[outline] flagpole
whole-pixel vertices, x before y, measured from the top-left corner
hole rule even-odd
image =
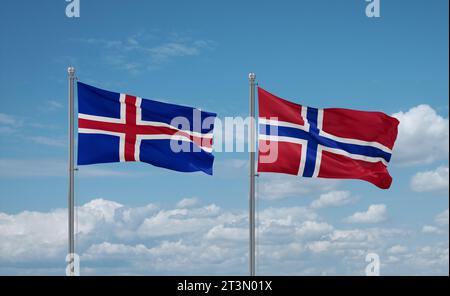
[[[68,229],[69,249],[68,247],[69,255],[69,265],[70,269],[69,271],[69,275],[73,276],[75,275],[74,264],[75,244],[74,239],[74,93],[75,71],[75,67],[68,67],[68,81],[69,91],[68,95],[69,103],[69,153],[68,166],[69,174],[68,203]]]
[[[256,251],[255,244],[256,240],[255,239],[255,83],[256,75],[253,73],[249,73],[248,77],[249,81],[250,118],[250,135],[249,152],[250,162],[249,175],[250,179],[249,202],[249,225],[250,247],[249,252],[250,276],[255,276],[255,255]]]

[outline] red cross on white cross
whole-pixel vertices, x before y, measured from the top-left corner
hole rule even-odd
[[[120,119],[108,117],[79,114],[78,127],[80,133],[103,134],[118,136],[120,139],[120,161],[139,161],[140,146],[141,140],[155,139],[153,140],[164,139],[190,141],[198,145],[204,150],[210,152],[212,145],[212,134],[202,134],[190,131],[180,130],[166,123],[160,122],[142,121],[141,98],[124,94],[120,94],[120,100],[121,108]]]

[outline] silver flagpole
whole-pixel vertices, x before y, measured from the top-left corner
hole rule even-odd
[[[255,241],[256,243],[255,236],[255,83],[256,75],[253,73],[249,73],[249,81],[250,93],[249,97],[250,103],[250,141],[249,145],[250,167],[250,174],[249,207],[249,225],[250,245],[249,254],[250,272],[250,276],[255,276]]]
[[[74,264],[75,245],[74,240],[74,93],[75,71],[75,67],[69,67],[68,70],[69,94],[69,163],[68,167],[69,171],[69,178],[68,201],[68,227],[69,237],[68,235],[69,243],[69,269],[70,267],[69,275],[73,276],[75,275]]]

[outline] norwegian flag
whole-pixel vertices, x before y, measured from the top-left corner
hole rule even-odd
[[[370,112],[336,108],[317,109],[296,104],[278,97],[258,87],[259,115],[259,143],[258,172],[269,172],[282,173],[307,177],[349,179],[359,179],[367,181],[383,189],[387,189],[391,186],[392,178],[388,173],[387,166],[391,158],[393,148],[397,135],[398,120],[380,112]]]
[[[212,143],[215,114],[188,107],[165,103],[124,94],[107,91],[79,82],[78,83],[78,165],[84,165],[101,163],[138,161],[181,172],[188,172],[203,171],[211,176],[214,158],[212,154]]]

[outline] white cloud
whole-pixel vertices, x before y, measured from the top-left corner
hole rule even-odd
[[[247,228],[239,227],[226,226],[222,224],[215,226],[208,231],[205,237],[209,240],[216,240],[235,241],[239,241],[243,243],[247,240],[248,240],[249,232]]]
[[[334,190],[337,187],[338,181],[330,179],[302,178],[297,176],[279,175],[277,176],[268,176],[260,177],[259,183],[260,193],[260,198],[266,200],[278,200],[290,197],[299,197],[312,194]]]
[[[449,151],[449,119],[438,115],[434,109],[428,105],[419,105],[406,112],[399,112],[392,115],[400,121],[398,138],[395,145],[393,153],[393,162],[399,164],[405,165],[424,164],[428,164],[440,159],[447,159]]]
[[[257,214],[257,218],[262,221],[263,225],[296,225],[299,223],[310,220],[317,220],[318,218],[317,214],[307,208],[303,207],[270,207],[258,212]]]
[[[46,159],[27,159],[5,158],[0,158],[0,177],[7,178],[18,178],[41,177],[67,177],[67,161],[52,158]],[[98,167],[91,166],[89,167],[79,167],[76,176],[83,177],[100,177],[127,176],[127,173],[120,171]]]
[[[424,225],[422,229],[422,232],[428,234],[439,234],[443,232],[438,228],[438,227],[430,225]]]
[[[427,234],[441,234],[448,233],[449,217],[449,213],[448,209],[436,215],[434,220],[435,224],[436,225],[424,225],[422,228],[422,233]]]
[[[346,191],[333,191],[326,193],[322,194],[319,198],[315,200],[311,203],[311,207],[317,209],[331,207],[338,207],[350,204],[356,201],[356,198],[352,197],[350,192]]]
[[[48,100],[50,101],[47,101],[48,106],[53,109],[59,109],[64,107],[65,106],[61,103],[57,101],[53,100]]]
[[[153,34],[148,34],[140,32],[122,40],[108,40],[96,38],[80,39],[76,40],[91,46],[94,45],[102,48],[103,55],[101,57],[106,64],[128,71],[133,74],[137,74],[147,70],[155,69],[162,64],[171,61],[172,59],[191,56],[198,56],[204,51],[213,48],[213,42],[208,40],[194,40],[190,38],[173,35],[168,38],[163,39]]]
[[[241,266],[246,257],[245,238],[234,237],[233,230],[241,228],[232,225],[246,219],[246,215],[225,212],[215,205],[200,206],[192,209],[176,209],[162,210],[152,204],[138,208],[128,208],[118,203],[101,199],[96,199],[77,208],[77,251],[80,255],[84,272],[107,273],[147,273],[150,267],[153,273],[163,273],[168,271],[174,273],[204,272],[204,266],[213,266],[217,261],[223,268],[216,272]],[[11,266],[30,262],[31,266],[37,262],[41,265],[54,265],[59,261],[60,273],[64,272],[64,256],[67,244],[67,209],[57,209],[47,213],[27,212],[11,215],[0,213],[0,266]],[[106,262],[115,265],[117,269],[102,270],[102,265]],[[237,239],[241,241],[239,245],[223,246],[219,242],[233,242]],[[120,266],[126,266],[128,270],[122,270]]]
[[[199,204],[199,199],[194,197],[195,198],[185,198],[181,200],[177,203],[177,208],[190,208]]]
[[[64,254],[66,250],[67,242],[67,210],[57,209],[47,213],[25,211],[15,215],[11,215],[0,213],[0,261],[10,262],[13,260],[17,262],[32,260],[52,260],[65,257]],[[79,217],[78,232],[82,234],[86,234],[90,233],[105,223],[110,223],[113,219],[115,210],[122,206],[114,202],[98,199],[90,202],[78,208],[77,212]]]
[[[300,226],[296,228],[296,234],[301,238],[320,238],[325,235],[331,233],[333,229],[333,226],[325,222],[308,221],[304,221]]]
[[[51,112],[56,111],[63,108],[64,106],[62,103],[56,100],[48,100],[44,103],[43,103],[41,108],[39,109],[42,111]]]
[[[314,253],[323,253],[327,251],[332,247],[332,243],[328,241],[324,240],[326,241],[314,241],[310,243],[307,244],[307,248]]]
[[[164,43],[147,49],[151,54],[154,60],[158,62],[163,62],[170,58],[175,57],[191,56],[195,56],[200,54],[201,49],[209,47],[209,42],[202,40],[199,40],[188,43],[181,41]]]
[[[38,144],[47,145],[45,146],[62,147],[67,147],[68,145],[67,140],[63,138],[58,138],[42,136],[32,136],[34,137],[30,137],[29,139]]]
[[[248,223],[246,211],[235,211],[225,210],[215,205],[198,204],[189,208],[174,208],[162,209],[153,204],[130,208],[116,202],[100,199],[95,199],[77,208],[77,251],[81,257],[81,271],[83,275],[134,274],[222,274],[247,275],[248,249]],[[369,252],[378,252],[382,258],[390,258],[383,262],[382,274],[448,274],[448,241],[429,245],[404,247],[403,241],[412,235],[407,229],[382,228],[352,229],[339,229],[322,220],[318,214],[306,207],[271,208],[261,209],[258,216],[257,245],[258,273],[263,274],[306,274],[310,275],[331,274],[344,274],[362,275],[366,266],[365,255]],[[46,212],[23,212],[15,214],[0,213],[0,274],[64,274],[67,248],[67,209],[56,209]]]
[[[155,215],[144,219],[144,220],[137,230],[140,237],[161,237],[199,232],[204,231],[209,228],[221,217],[216,217],[220,210],[221,209],[214,204],[200,208],[192,209],[176,209],[165,211],[162,210]]]
[[[387,220],[387,210],[385,205],[383,204],[376,204],[374,205],[370,205],[367,211],[363,212],[357,212],[355,213],[351,216],[345,220],[349,223],[378,223],[383,222]]]
[[[59,147],[65,147],[67,144],[65,137],[59,137],[37,136],[27,136],[25,133],[25,126],[28,131],[36,129],[54,130],[56,126],[41,123],[33,121],[29,121],[20,119],[16,116],[11,115],[3,113],[0,113],[0,134],[6,134],[14,136],[15,139],[19,139],[21,141],[30,141],[34,143],[48,146]]]
[[[413,254],[407,254],[404,258],[405,260],[409,260],[409,265],[411,269],[417,270],[416,274],[421,275],[428,275],[433,270],[437,270],[443,268],[448,269],[442,273],[448,276],[449,253],[448,238],[446,242],[441,242],[427,245],[417,249]],[[424,270],[430,270],[427,272]]]
[[[417,192],[440,191],[443,190],[448,190],[449,186],[449,167],[440,167],[434,170],[416,173],[411,180],[411,189]]]
[[[390,254],[402,254],[407,252],[408,250],[409,249],[405,246],[401,245],[395,245],[393,246],[387,250],[387,253]]]
[[[365,232],[357,229],[352,229],[354,230],[335,230],[330,236],[330,237],[332,241],[345,242],[350,242],[348,241],[355,242],[361,242],[366,241],[368,237],[368,233]]]
[[[0,113],[0,124],[5,125],[14,126],[19,124],[19,122],[14,116],[3,113]]]
[[[449,211],[448,209],[444,211],[436,216],[435,219],[436,224],[437,224],[441,226],[448,226],[449,224]]]
[[[89,202],[83,205],[81,209],[83,215],[87,213],[91,216],[95,216],[96,219],[104,220],[106,222],[113,222],[115,217],[116,210],[124,206],[116,202],[106,200],[99,198],[101,199],[96,199]]]
[[[11,115],[3,113],[0,113],[0,134],[10,134],[16,132],[18,127],[22,126],[22,121]]]

